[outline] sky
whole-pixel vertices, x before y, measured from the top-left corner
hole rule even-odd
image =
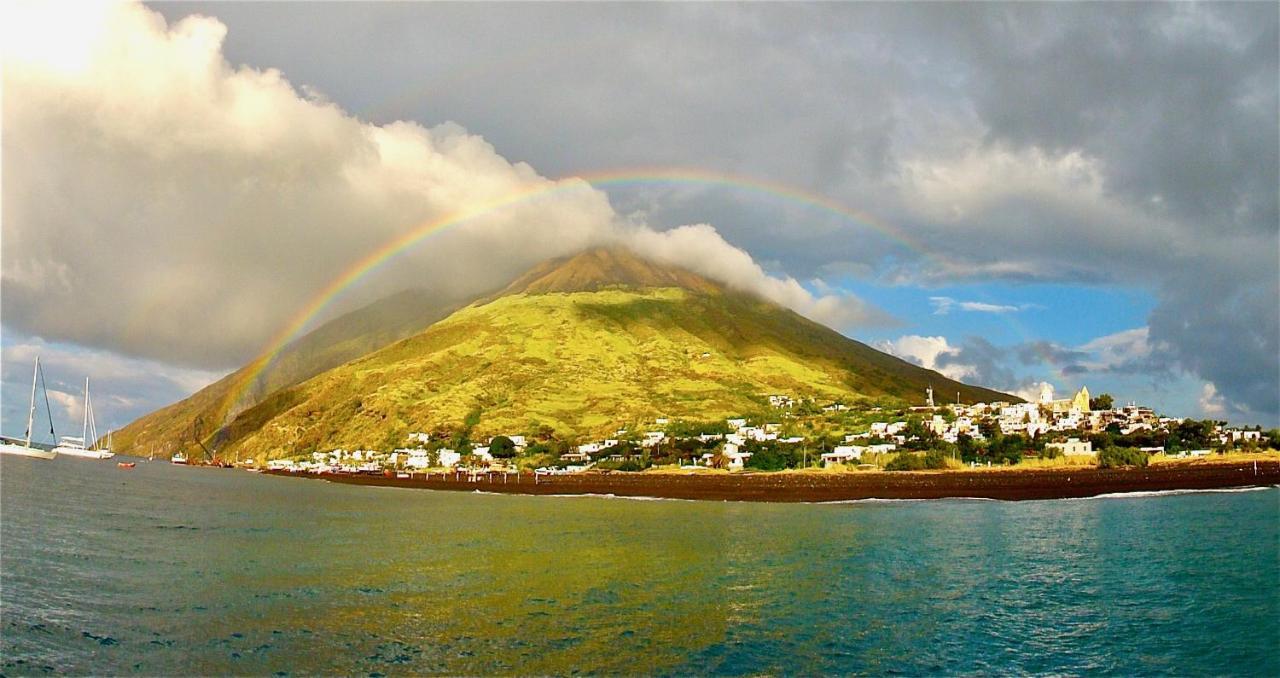
[[[780,4],[406,3],[11,3],[4,6],[0,236],[0,431],[23,432],[33,356],[42,355],[58,427],[78,427],[83,379],[91,376],[98,427],[116,427],[193,392],[306,327],[405,288],[480,294],[544,259],[616,242],[776,301],[853,337],[950,376],[1019,394],[1035,394],[1046,380],[1062,394],[1084,386],[1172,414],[1280,425],[1280,64],[1280,7],[1273,3]],[[345,286],[334,283],[365,259],[416,233],[423,236]]]

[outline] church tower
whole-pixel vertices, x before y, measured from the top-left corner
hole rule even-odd
[[[1072,407],[1082,413],[1090,413],[1090,395],[1087,386],[1082,386],[1079,392],[1074,397]]]

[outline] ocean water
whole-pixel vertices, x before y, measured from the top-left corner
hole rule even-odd
[[[501,496],[363,487],[146,462],[127,472],[108,462],[60,458],[51,462],[5,457],[0,463],[0,674],[194,674],[607,674],[1048,673],[1280,675],[1280,493],[1279,489],[1011,503],[961,500],[792,505]]]

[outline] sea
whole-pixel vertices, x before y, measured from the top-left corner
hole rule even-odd
[[[1280,489],[1123,495],[1087,499],[1016,502],[970,500],[880,501],[793,505],[588,497],[530,497],[356,486],[141,460],[129,471],[111,461],[0,459],[0,674],[283,675],[524,674],[959,674],[1280,675]]]

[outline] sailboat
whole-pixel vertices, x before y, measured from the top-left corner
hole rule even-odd
[[[35,362],[30,402],[29,416],[25,436],[25,441],[23,445],[7,442],[0,442],[0,454],[24,456],[45,459],[54,459],[58,454],[54,451],[31,446],[31,436],[34,418],[36,403],[35,399],[37,378],[43,376],[40,367],[39,357],[37,355]],[[49,410],[47,392],[45,394],[46,408],[50,416],[50,435],[54,435],[51,410]]]
[[[88,376],[86,377],[84,394],[84,423],[81,437],[65,436],[60,439],[55,451],[65,455],[84,458],[101,459],[106,459],[116,456],[108,447],[104,449],[98,446],[96,442],[98,437],[90,393]]]

